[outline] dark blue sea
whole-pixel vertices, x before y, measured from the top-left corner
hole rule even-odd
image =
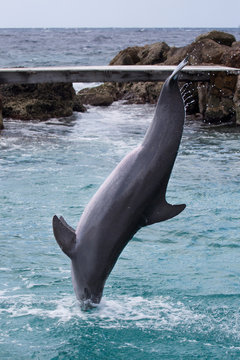
[[[132,239],[122,253],[107,282],[102,302],[96,309],[81,311],[72,289],[69,259],[61,252],[53,236],[51,222],[53,214],[63,215],[71,226],[76,226],[85,206],[100,185],[122,157],[141,142],[154,114],[154,105],[125,105],[120,101],[108,107],[90,107],[86,113],[74,113],[70,118],[52,119],[45,122],[8,120],[0,136],[0,359],[29,360],[67,359],[102,360],[139,359],[143,360],[176,359],[240,359],[240,149],[240,127],[213,127],[189,120],[186,121],[181,145],[168,188],[168,201],[173,204],[186,202],[187,208],[178,217],[143,229]],[[193,41],[195,37],[210,29],[0,29],[0,67],[56,65],[107,65],[118,51],[129,46],[165,41],[172,46],[183,46]],[[240,29],[224,29],[240,40]],[[76,89],[84,84],[75,84]]]

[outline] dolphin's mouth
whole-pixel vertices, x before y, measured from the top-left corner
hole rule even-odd
[[[99,302],[94,302],[90,299],[86,299],[88,300],[80,300],[80,306],[81,310],[86,311],[93,309],[99,306]]]
[[[80,302],[80,306],[82,310],[86,311],[90,309],[96,308],[99,304],[101,300],[102,294],[97,296],[91,293],[88,288],[85,288],[84,291],[84,296],[79,299]]]

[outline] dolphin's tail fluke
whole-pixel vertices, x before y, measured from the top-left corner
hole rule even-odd
[[[187,65],[188,61],[188,55],[176,68],[172,74],[170,75],[169,80],[177,80],[179,74],[183,68]]]

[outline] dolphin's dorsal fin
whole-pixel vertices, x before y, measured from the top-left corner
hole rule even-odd
[[[164,201],[159,204],[156,205],[152,208],[145,214],[144,213],[145,226],[149,225],[163,221],[170,219],[176,216],[184,210],[186,206],[185,204],[173,205],[170,204],[165,201]]]
[[[60,217],[60,219],[55,215],[53,218],[53,229],[54,235],[58,244],[65,254],[71,258],[76,244],[76,235],[74,229],[69,226],[63,218],[64,217]]]

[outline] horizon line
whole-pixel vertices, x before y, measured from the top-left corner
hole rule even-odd
[[[37,27],[29,26],[13,26],[4,27],[0,26],[0,29],[139,29],[143,30],[148,29],[240,29],[240,25],[238,26],[231,27],[227,26],[216,26],[218,27],[210,26],[199,26],[195,27],[187,26],[170,26],[154,27],[146,26],[115,26],[35,26]]]

